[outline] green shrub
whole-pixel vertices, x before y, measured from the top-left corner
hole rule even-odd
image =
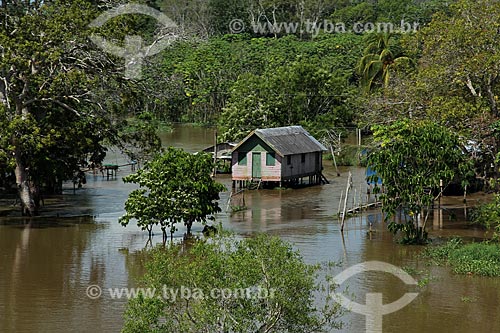
[[[434,264],[448,264],[456,274],[474,274],[483,276],[500,277],[500,244],[485,242],[464,244],[461,239],[452,239],[445,244],[427,248],[423,253],[424,257],[431,259]]]
[[[473,224],[479,225],[483,227],[489,231],[493,230],[492,240],[496,241],[500,241],[500,195],[496,194],[492,202],[490,203],[483,204],[473,210],[471,214],[471,219]]]

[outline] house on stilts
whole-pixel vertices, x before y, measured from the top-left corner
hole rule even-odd
[[[254,130],[232,150],[232,175],[233,187],[247,187],[252,185],[257,188],[264,185],[283,186],[294,186],[304,184],[314,185],[328,182],[322,174],[322,152],[328,150],[304,129],[300,126],[285,127]]]

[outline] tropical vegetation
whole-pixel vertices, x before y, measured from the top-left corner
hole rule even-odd
[[[500,245],[496,243],[481,242],[479,243],[466,243],[459,238],[454,238],[441,245],[428,247],[422,252],[422,257],[429,259],[431,264],[444,265],[448,265],[456,274],[471,275],[476,275],[494,277],[500,277]]]
[[[391,222],[388,229],[395,233],[401,230],[404,234],[402,241],[408,244],[426,243],[427,239],[426,224],[434,202],[443,194],[442,192],[452,181],[461,182],[463,186],[467,185],[468,177],[473,175],[471,162],[461,149],[463,145],[458,136],[448,129],[431,121],[397,121],[391,125],[373,127],[374,133],[374,140],[377,146],[368,159],[368,164],[378,172],[368,178],[376,184],[379,177],[383,179],[384,185],[384,191],[381,198],[386,219],[391,220],[399,211],[405,217],[403,222]]]
[[[163,243],[167,241],[167,229],[172,237],[179,223],[183,223],[186,227],[186,232],[189,236],[194,222],[206,223],[207,220],[214,220],[214,214],[221,211],[218,203],[219,193],[224,190],[224,186],[214,180],[211,176],[214,169],[213,160],[209,154],[200,154],[196,155],[171,147],[151,160],[136,173],[123,178],[124,182],[137,184],[139,188],[131,192],[125,204],[126,214],[120,218],[120,223],[124,226],[128,225],[131,220],[135,220],[140,228],[149,232],[149,240],[151,240],[153,226],[159,225],[163,235]]]
[[[144,278],[143,285],[145,290],[155,290],[159,293],[153,296],[144,293],[128,302],[123,332],[296,332],[325,332],[342,327],[339,318],[341,312],[340,305],[334,302],[331,295],[330,283],[317,275],[321,266],[305,264],[300,254],[289,244],[279,238],[266,235],[258,235],[251,238],[239,239],[234,236],[220,235],[207,241],[200,241],[189,247],[174,245],[154,249],[150,254],[151,258],[147,263],[147,272]],[[316,299],[318,290],[323,296],[320,300]]]

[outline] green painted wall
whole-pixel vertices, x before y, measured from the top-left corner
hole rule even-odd
[[[238,151],[249,152],[249,151],[268,152],[273,152],[273,149],[270,147],[259,138],[255,135],[250,138],[242,145],[238,148]]]

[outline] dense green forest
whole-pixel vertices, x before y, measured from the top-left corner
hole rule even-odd
[[[465,143],[464,150],[475,163],[476,175],[495,187],[498,171],[498,149],[500,137],[498,115],[500,28],[500,7],[495,0],[424,1],[402,0],[359,1],[337,0],[292,1],[278,0],[141,1],[146,5],[160,10],[178,24],[176,28],[165,32],[155,20],[143,15],[123,15],[112,19],[100,28],[90,28],[89,24],[100,14],[119,5],[120,1],[62,1],[0,1],[0,187],[18,190],[27,214],[37,214],[40,191],[50,193],[60,191],[63,181],[75,179],[80,169],[102,162],[108,146],[119,146],[133,159],[148,158],[159,146],[153,130],[161,122],[183,122],[217,125],[224,139],[238,140],[255,128],[301,124],[314,134],[325,129],[354,126],[368,130],[375,124],[389,124],[400,119],[430,119],[456,132]],[[124,79],[124,60],[101,50],[88,39],[92,33],[98,33],[117,45],[123,45],[126,35],[140,35],[148,44],[165,35],[175,36],[175,41],[159,55],[145,59],[141,79]],[[328,23],[342,23],[348,28],[357,23],[393,23],[393,30],[356,33],[350,30],[333,33],[322,31],[312,33],[304,28],[312,23],[321,28]],[[300,28],[293,32],[276,29],[283,23],[298,23]],[[418,28],[404,33],[399,29],[402,21]],[[238,34],[231,34],[233,20],[239,20]]]
[[[183,24],[182,30],[186,32],[187,38],[177,42],[163,54],[152,73],[153,77],[160,72],[168,95],[156,116],[173,121],[219,124],[226,139],[237,140],[256,127],[302,124],[314,131],[334,126],[338,127],[355,125],[366,103],[361,93],[363,84],[375,89],[389,81],[389,72],[398,67],[402,70],[414,69],[423,48],[416,34],[408,36],[397,32],[402,20],[425,28],[436,11],[449,12],[449,1],[310,1],[215,1],[195,2],[182,6],[174,1],[158,1],[159,8]],[[278,28],[280,24],[312,22],[321,27],[324,22],[343,23],[348,27],[358,22],[392,22],[396,28],[386,33],[358,34],[347,31],[343,33],[328,33],[320,29],[318,34],[280,32],[265,34],[252,28],[258,23]],[[228,34],[233,19],[241,20],[246,28],[239,34]],[[367,68],[359,68],[363,57]],[[193,20],[181,20],[181,15]],[[199,17],[208,19],[200,22]]]

